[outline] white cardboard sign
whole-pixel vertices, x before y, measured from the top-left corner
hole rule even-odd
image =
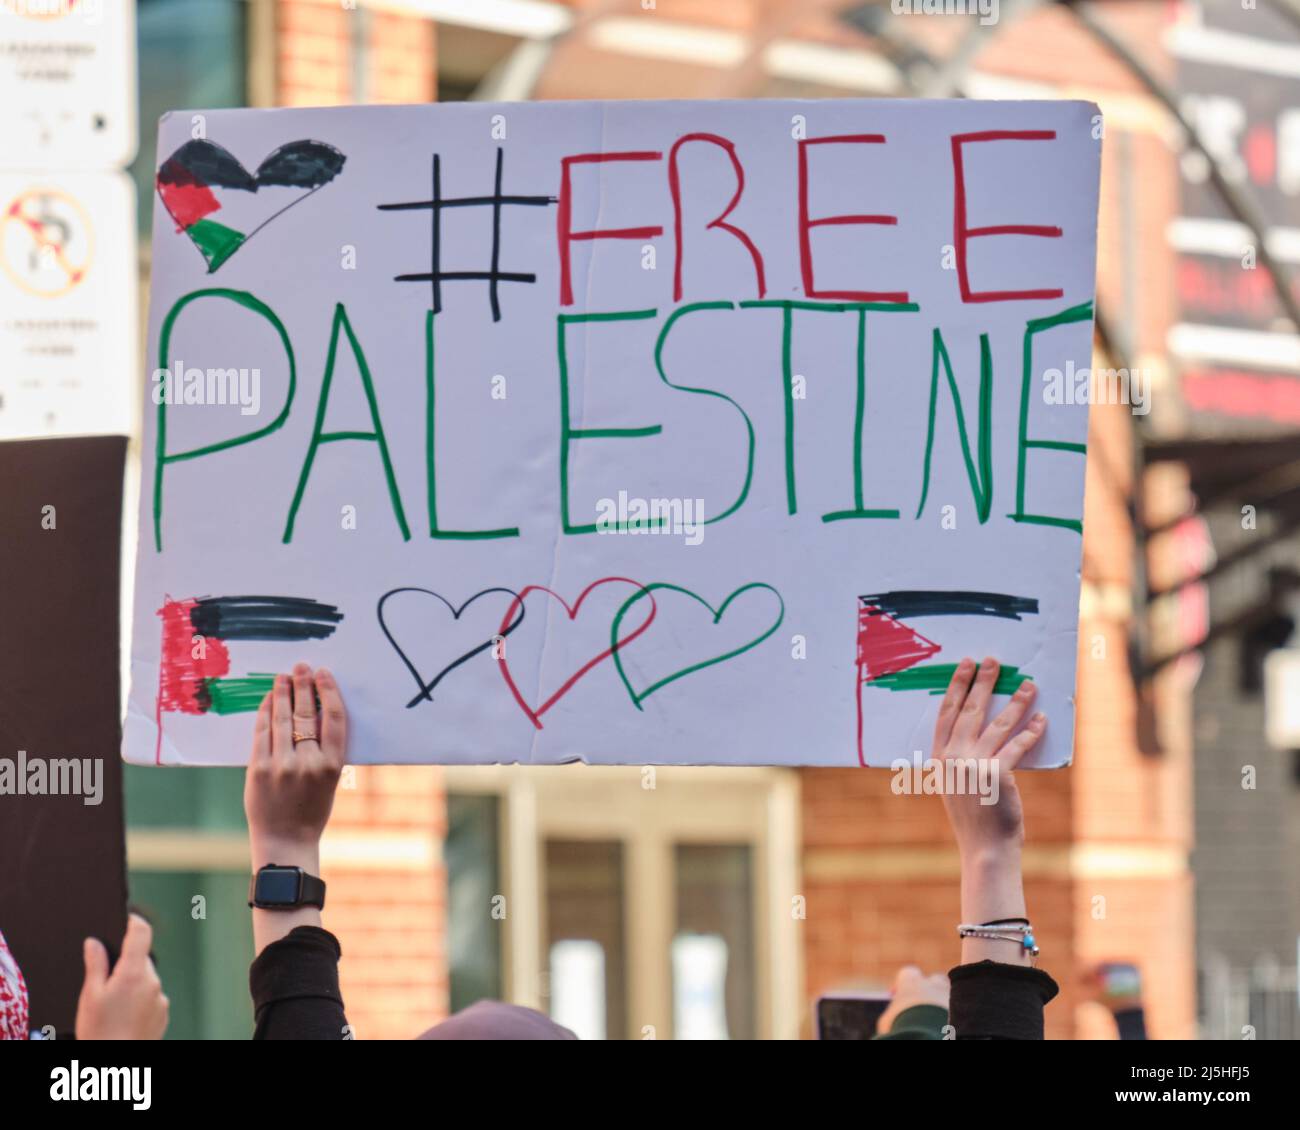
[[[537,762],[882,765],[925,748],[947,672],[964,655],[998,655],[1006,689],[1032,677],[1050,725],[1035,764],[1057,767],[1071,759],[1087,400],[1077,378],[1090,367],[1101,120],[1090,103],[849,101],[484,104],[170,114],[160,125],[138,567],[125,757],[140,763],[242,763],[268,677],[298,659],[332,668],[347,693],[356,762]]]

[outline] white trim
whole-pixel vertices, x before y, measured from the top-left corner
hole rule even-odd
[[[429,834],[327,832],[321,840],[321,869],[344,870],[348,869],[398,871],[427,871],[442,862],[441,842]]]
[[[1181,358],[1284,369],[1300,373],[1300,338],[1294,333],[1245,330],[1200,324],[1180,323],[1170,329],[1167,340],[1170,352]]]
[[[1164,37],[1166,50],[1179,59],[1286,77],[1300,77],[1300,46],[1252,37],[1191,23],[1181,23],[1173,26]]]
[[[873,93],[894,93],[901,89],[901,78],[895,65],[878,54],[858,49],[834,47],[795,39],[778,39],[767,46],[762,55],[763,64],[767,72],[774,77]]]
[[[759,891],[760,921],[768,924],[768,929],[759,933],[766,943],[764,959],[760,966],[767,974],[761,978],[764,991],[761,996],[768,1019],[767,1038],[799,1040],[805,1010],[806,990],[802,926],[806,919],[795,919],[793,898],[797,895],[806,899],[801,864],[803,854],[800,799],[801,781],[797,773],[782,774],[774,784],[768,799],[768,835],[766,845],[766,880]]]
[[[248,841],[244,832],[195,831],[159,828],[155,829],[129,828],[126,835],[127,866],[132,870],[171,872],[206,871],[222,871],[249,872],[251,865]]]
[[[572,27],[574,16],[566,6],[546,0],[458,0],[364,0],[364,6],[372,10],[427,18],[440,22],[483,30],[525,39],[546,39],[563,33]]]
[[[594,22],[586,37],[588,45],[600,50],[668,61],[722,68],[736,68],[744,59],[748,50],[748,39],[740,33],[642,15],[638,17],[607,17]]]
[[[1247,248],[1253,247],[1253,235],[1247,226],[1236,221],[1189,217],[1179,217],[1171,220],[1167,228],[1167,238],[1171,247],[1177,252],[1214,255],[1240,260]],[[1300,228],[1275,226],[1265,232],[1267,249],[1278,261],[1300,265]]]
[[[198,831],[164,828],[133,828],[128,830],[126,839],[128,867],[134,870],[173,872],[249,871],[251,866],[249,847],[246,834],[236,831]],[[441,844],[431,836],[418,834],[327,832],[321,843],[322,870],[407,871],[428,871],[441,861]]]
[[[540,977],[543,967],[542,938],[545,934],[544,912],[545,904],[541,891],[542,873],[540,862],[536,788],[527,775],[518,773],[510,780],[502,773],[502,820],[504,839],[502,883],[506,899],[504,970],[504,987],[507,998],[514,1003],[536,1009],[542,1008]],[[456,790],[458,774],[448,773],[445,778],[447,791]],[[484,767],[498,770],[506,767]]]

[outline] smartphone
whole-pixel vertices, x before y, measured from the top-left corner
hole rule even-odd
[[[1099,965],[1098,972],[1103,997],[1111,999],[1122,998],[1139,998],[1141,993],[1141,979],[1138,967],[1131,963],[1110,962]]]
[[[815,1007],[815,1020],[816,1038],[820,1040],[871,1040],[876,1034],[877,1021],[889,1005],[891,998],[887,992],[865,992],[843,991],[818,998]]]

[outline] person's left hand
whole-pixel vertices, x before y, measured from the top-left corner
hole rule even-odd
[[[130,914],[120,956],[110,974],[108,954],[102,942],[94,938],[84,939],[85,976],[75,1019],[75,1033],[78,1040],[160,1040],[168,1023],[169,1005],[150,955],[152,928],[140,915]]]
[[[308,664],[298,663],[291,677],[278,674],[273,688],[259,708],[255,724],[252,751],[245,778],[245,810],[248,819],[252,868],[255,872],[267,864],[300,868],[309,875],[320,876],[320,841],[332,810],[334,797],[346,758],[347,718],[339,688],[331,673],[322,667],[313,674]],[[301,906],[290,909],[253,909],[254,942],[257,954],[299,926],[321,926],[321,913],[315,906]]]

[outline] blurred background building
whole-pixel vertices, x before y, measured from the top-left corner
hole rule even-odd
[[[147,286],[156,117],[173,108],[457,100],[944,96],[1093,99],[1105,111],[1096,365],[1132,371],[1146,403],[1094,405],[1087,480],[1075,765],[1069,771],[1025,774],[1027,895],[1048,968],[1064,987],[1048,1014],[1048,1037],[1114,1036],[1113,1021],[1085,990],[1081,971],[1094,961],[1134,961],[1141,969],[1152,1037],[1298,1037],[1296,974],[1300,950],[1300,680],[1295,626],[1300,603],[1300,286],[1300,6],[1292,0],[1132,0],[929,4],[802,0],[137,0],[140,145],[135,163],[142,285]],[[326,925],[341,937],[347,1011],[360,1037],[408,1037],[480,997],[498,997],[544,1008],[588,1036],[808,1036],[813,999],[830,989],[885,984],[904,962],[944,970],[957,962],[958,865],[937,798],[893,796],[887,773],[844,770],[573,768],[357,768],[348,772],[325,845]],[[246,1036],[252,1023],[243,984],[250,955],[241,771],[127,769],[132,898],[152,914],[175,1037]]]

